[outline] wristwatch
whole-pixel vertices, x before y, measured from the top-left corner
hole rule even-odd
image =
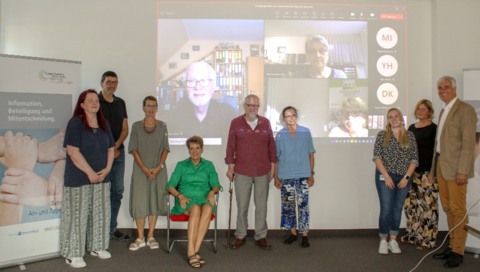
[[[313,171],[310,172],[312,173],[310,174],[315,175],[315,172]]]
[[[408,180],[410,179],[410,176],[405,175],[404,178]]]
[[[162,168],[163,169],[164,168],[164,164],[160,164],[160,165]]]

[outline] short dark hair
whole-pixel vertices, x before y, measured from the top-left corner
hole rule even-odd
[[[106,72],[102,75],[101,82],[102,83],[104,82],[106,77],[114,77],[118,79],[118,77],[116,73],[112,71],[108,71]]]
[[[200,136],[198,136],[195,135],[187,139],[186,144],[188,149],[190,148],[190,144],[193,143],[199,144],[202,149],[204,145],[203,137],[202,139]]]
[[[147,100],[154,101],[155,101],[157,106],[158,106],[158,104],[157,99],[153,96],[150,95],[150,96],[145,97],[143,101],[143,105],[144,107],[146,106],[146,102]]]

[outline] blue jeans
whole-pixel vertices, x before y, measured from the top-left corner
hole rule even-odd
[[[401,189],[397,187],[401,180],[403,179],[404,175],[400,175],[389,173],[389,174],[392,179],[395,186],[392,190],[385,185],[385,180],[380,180],[381,173],[377,170],[376,171],[375,178],[376,186],[380,202],[379,231],[379,236],[382,238],[387,238],[389,231],[391,236],[397,236],[398,234],[401,221],[402,212],[406,197],[410,189],[412,182],[412,178],[409,179],[407,186]]]
[[[112,176],[110,192],[111,210],[110,232],[116,229],[118,224],[117,219],[123,196],[124,190],[124,181],[125,159],[125,149],[119,149],[120,154],[121,154],[118,158],[114,160],[111,171]]]

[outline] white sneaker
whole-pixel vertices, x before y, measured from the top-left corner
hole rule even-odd
[[[111,254],[107,251],[91,251],[90,255],[91,254],[93,256],[99,257],[101,259],[107,259],[111,258]]]
[[[379,253],[381,254],[385,254],[385,255],[389,253],[388,250],[389,246],[386,240],[381,240],[380,242],[379,249]]]
[[[82,257],[75,257],[70,259],[66,258],[65,260],[67,265],[68,264],[74,268],[81,268],[86,267],[86,264]]]
[[[388,244],[388,248],[392,253],[397,254],[401,253],[401,251],[398,244],[396,240],[390,240]]]

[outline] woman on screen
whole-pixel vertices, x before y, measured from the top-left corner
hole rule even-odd
[[[366,104],[362,99],[358,97],[350,96],[342,101],[340,112],[342,122],[339,126],[332,129],[328,137],[368,137],[368,131],[366,128],[366,122],[368,114],[368,108]]]
[[[297,124],[297,111],[293,106],[288,106],[282,110],[282,118],[286,125],[276,136],[275,142],[278,161],[275,165],[275,185],[277,189],[281,189],[282,210],[281,217],[281,228],[285,230],[290,230],[290,236],[283,242],[288,245],[297,240],[297,226],[296,209],[298,212],[298,232],[302,233],[302,241],[301,246],[306,248],[310,246],[308,239],[309,225],[309,187],[314,186],[314,155],[315,151],[310,130]]]
[[[418,164],[418,155],[416,139],[413,133],[405,129],[401,111],[395,108],[390,108],[387,113],[387,124],[386,129],[379,132],[375,141],[373,156],[373,160],[376,166],[375,182],[380,202],[379,231],[380,240],[379,251],[380,254],[388,254],[389,250],[395,254],[402,253],[397,242],[397,237],[401,221],[402,208],[411,185],[412,179],[411,177]],[[390,242],[386,241],[390,233]]]
[[[434,149],[437,125],[432,122],[434,115],[434,110],[431,102],[426,99],[421,99],[415,107],[414,114],[418,122],[410,126],[408,130],[414,133],[418,147],[419,159],[419,165],[415,170],[412,185],[404,205],[405,214],[407,219],[407,227],[404,236],[401,237],[401,241],[417,245],[417,249],[421,250],[435,247],[436,238],[438,231],[438,183],[430,183],[427,177],[432,164]]]
[[[309,61],[310,65],[308,69],[300,71],[295,72],[291,77],[298,78],[347,78],[345,72],[341,70],[331,68],[327,66],[328,61],[331,48],[327,41],[323,36],[317,35],[310,35],[306,37],[305,46],[305,52]]]
[[[85,267],[87,263],[82,259],[86,249],[94,256],[104,259],[111,258],[111,254],[105,250],[109,247],[110,233],[110,171],[113,163],[115,142],[112,135],[110,127],[100,109],[99,97],[95,90],[87,90],[80,94],[73,116],[69,121],[65,135],[64,145],[67,149],[60,234],[60,254],[66,259],[66,263],[75,268]]]
[[[189,216],[187,235],[188,239],[187,259],[190,265],[194,268],[201,268],[205,261],[199,254],[199,250],[209,226],[212,214],[216,206],[215,196],[222,188],[219,182],[217,173],[212,162],[202,158],[203,148],[204,143],[202,138],[198,136],[192,136],[186,142],[190,157],[185,160],[178,162],[174,171],[167,185],[167,191],[176,198],[175,205],[171,211],[171,214],[176,215],[184,214]]]
[[[168,131],[165,123],[156,119],[156,115],[158,107],[156,98],[152,96],[147,96],[143,101],[143,111],[146,113],[144,119],[133,124],[129,142],[129,153],[133,154],[134,160],[130,192],[130,213],[136,222],[138,234],[138,238],[129,246],[129,250],[135,251],[142,247],[148,246],[152,249],[158,249],[159,245],[154,238],[154,232],[158,215],[167,215],[167,208],[166,203],[168,194],[165,189],[168,181],[167,170],[165,164],[166,159],[169,152]],[[148,215],[149,230],[148,235],[146,240],[144,235],[145,219]]]

